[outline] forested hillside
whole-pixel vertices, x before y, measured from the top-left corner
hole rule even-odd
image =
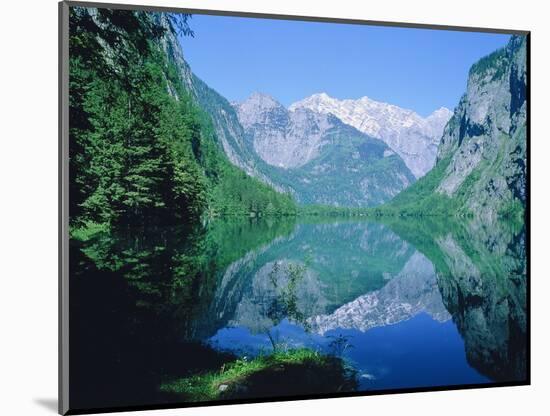
[[[157,225],[168,223],[188,224],[206,215],[284,215],[296,213],[292,197],[277,192],[230,163],[218,143],[210,117],[196,106],[182,82],[179,72],[168,59],[161,43],[167,32],[190,34],[186,15],[170,15],[167,25],[157,24],[153,15],[143,12],[73,7],[70,17],[70,221],[73,228],[93,224],[112,226]]]

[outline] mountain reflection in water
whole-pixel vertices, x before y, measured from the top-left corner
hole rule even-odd
[[[97,401],[113,406],[140,393],[144,403],[167,402],[157,390],[164,377],[182,377],[219,368],[225,353],[251,357],[278,348],[307,347],[341,357],[357,371],[360,389],[392,389],[526,380],[526,297],[525,232],[500,223],[480,224],[468,219],[463,222],[407,219],[379,222],[344,220],[288,220],[278,221],[215,222],[197,230],[171,228],[125,232],[99,236],[85,243],[71,242],[71,342],[75,347],[70,361],[81,403]],[[92,351],[95,365],[87,363]],[[100,379],[104,389],[93,388]]]

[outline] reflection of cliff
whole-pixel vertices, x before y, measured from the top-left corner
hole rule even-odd
[[[438,282],[446,307],[452,315],[464,339],[468,361],[479,371],[496,381],[524,380],[526,376],[526,287],[524,233],[520,233],[510,240],[501,240],[493,238],[495,233],[503,233],[497,228],[493,228],[493,232],[488,232],[489,227],[476,227],[477,238],[462,239],[460,244],[451,234],[437,239],[437,243],[445,257],[449,270],[448,274],[438,273]]]
[[[339,328],[354,329],[365,331],[371,328],[393,324],[409,319],[421,312],[426,312],[439,322],[451,319],[441,300],[441,296],[438,289],[434,267],[430,261],[419,252],[415,252],[410,258],[400,273],[385,285],[382,289],[363,295],[339,308],[331,314],[315,316],[309,320],[313,331],[322,334],[330,330]]]
[[[526,329],[526,270],[525,231],[516,229],[514,225],[495,220],[482,222],[477,220],[458,222],[448,217],[443,221],[434,218],[425,218],[420,220],[395,221],[390,224],[390,228],[428,257],[435,266],[437,273],[437,282],[445,305],[464,340],[467,359],[474,368],[496,381],[523,380],[526,375],[526,350],[527,346]]]
[[[269,243],[263,246],[249,252],[239,259],[233,262],[222,271],[213,269],[212,274],[218,275],[216,287],[210,302],[201,315],[194,320],[193,325],[194,330],[192,338],[201,339],[209,337],[214,334],[217,330],[227,325],[234,315],[236,306],[241,300],[250,282],[250,276],[255,274],[257,269],[257,265],[261,260],[262,256],[274,245],[286,240],[286,237],[278,237]]]

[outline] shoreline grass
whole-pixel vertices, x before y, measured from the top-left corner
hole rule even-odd
[[[277,351],[267,355],[261,355],[253,359],[240,358],[224,365],[221,369],[163,383],[160,387],[161,392],[183,396],[186,400],[196,402],[267,395],[276,396],[280,395],[305,393],[309,391],[316,392],[345,390],[349,391],[355,389],[355,373],[347,367],[342,359],[324,354],[307,348],[300,348],[291,350]]]

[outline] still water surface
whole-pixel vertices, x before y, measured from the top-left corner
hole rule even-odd
[[[357,373],[359,390],[372,390],[470,384],[524,380],[526,376],[526,313],[525,232],[498,224],[464,223],[408,220],[379,222],[339,219],[309,220],[215,222],[193,231],[178,227],[150,230],[134,230],[96,237],[85,243],[73,241],[71,247],[71,364],[74,407],[95,407],[163,403],[179,399],[159,394],[159,385],[168,377],[182,377],[218,369],[226,360],[269,353],[272,349],[306,347],[343,358]]]

